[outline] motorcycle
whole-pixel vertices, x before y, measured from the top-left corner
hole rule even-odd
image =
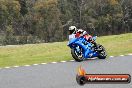
[[[95,57],[98,57],[100,59],[105,59],[107,55],[105,48],[101,45],[96,43],[95,41],[96,41],[97,36],[92,37],[92,42],[93,40],[96,44],[96,46],[92,43],[87,41],[83,36],[81,36],[77,38],[73,37],[70,39],[67,46],[69,46],[71,49],[71,53],[72,57],[76,60],[74,61],[80,62],[87,59]]]

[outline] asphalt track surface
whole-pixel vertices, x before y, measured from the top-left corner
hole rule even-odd
[[[118,57],[108,58],[104,60],[94,59],[96,60],[89,60],[81,62],[70,62],[51,64],[41,65],[25,67],[13,68],[5,69],[1,69],[0,72],[0,88],[132,88],[132,82],[128,84],[87,84],[83,86],[78,85],[76,81],[76,77],[77,69],[81,64],[84,69],[85,69],[87,73],[92,74],[92,73],[97,74],[103,73],[101,74],[128,74],[132,75],[132,56],[120,56]]]

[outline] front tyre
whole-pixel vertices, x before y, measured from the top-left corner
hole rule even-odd
[[[83,58],[82,54],[80,55],[77,53],[75,49],[71,49],[71,53],[72,57],[76,60],[75,61],[79,62],[83,61],[84,58]]]
[[[98,58],[101,59],[105,59],[107,56],[106,50],[105,49],[102,45],[98,44],[98,54],[99,52]]]

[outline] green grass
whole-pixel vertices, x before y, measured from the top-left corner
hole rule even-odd
[[[65,46],[67,45],[67,41],[65,42],[58,42],[52,43],[34,44],[21,45],[15,46],[1,46],[0,49],[0,67],[11,66],[19,65],[20,66],[28,64],[40,63],[47,62],[59,61],[66,60],[71,60],[72,58],[71,56],[69,47]],[[123,54],[123,55],[127,54],[132,53],[132,33],[128,33],[128,34],[117,35],[109,36],[98,37],[97,40],[97,42],[103,45],[106,49],[108,53],[108,56],[112,56],[110,55],[117,56]]]

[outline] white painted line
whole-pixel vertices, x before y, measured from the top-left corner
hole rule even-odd
[[[30,65],[23,65],[27,67],[32,66]],[[66,62],[68,61],[66,61],[59,61],[63,63]],[[50,62],[54,64],[57,63],[59,62],[57,62]],[[41,63],[41,64],[45,65],[43,64],[49,64],[47,63]],[[108,56],[112,58],[113,57],[115,56]],[[19,66],[12,66],[15,67],[21,67]],[[3,67],[6,68],[12,68],[10,67]],[[76,60],[70,60],[72,62]],[[95,58],[89,58],[92,59],[97,59]],[[35,65],[40,65],[38,64],[32,64]],[[119,55],[122,56],[126,56],[124,55]],[[132,54],[128,54],[128,55],[132,55]],[[0,69],[2,69],[1,67]]]
[[[125,55],[121,55],[119,56],[123,56]]]
[[[27,67],[31,65],[23,65]]]
[[[97,59],[95,58],[89,58],[92,60]]]
[[[111,58],[115,56],[110,56]]]
[[[11,68],[9,67],[4,67],[7,68]]]
[[[63,63],[66,62],[68,61],[66,61],[59,61]]]
[[[48,64],[46,63],[40,63],[44,65],[44,64]]]
[[[35,65],[40,65],[38,64],[32,64]]]
[[[16,67],[16,68],[20,66],[14,66],[12,67]]]
[[[54,63],[54,64],[58,62],[52,62],[50,63]]]
[[[132,55],[132,54],[128,54],[128,55]]]
[[[73,61],[75,60],[71,60],[69,61]]]

